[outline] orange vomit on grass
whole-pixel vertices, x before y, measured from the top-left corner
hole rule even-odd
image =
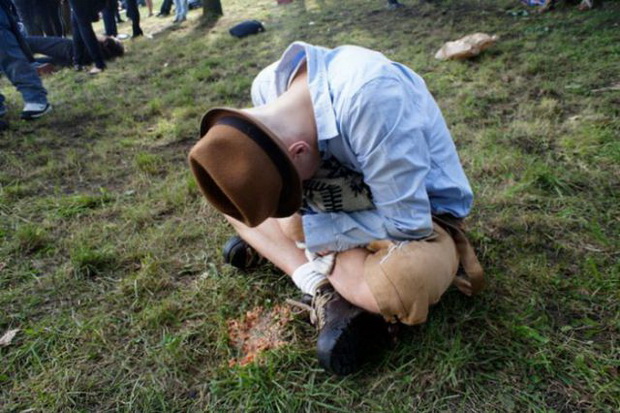
[[[256,307],[246,313],[245,317],[237,320],[228,320],[228,331],[230,342],[240,352],[240,357],[229,360],[229,366],[232,367],[236,365],[244,366],[255,361],[260,354],[264,351],[281,347],[288,342],[284,339],[285,327],[291,319],[291,312],[288,306],[276,306],[269,311],[267,311],[262,307]]]

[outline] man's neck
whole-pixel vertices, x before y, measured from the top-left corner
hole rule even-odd
[[[317,148],[317,133],[313,107],[307,80],[307,73],[306,66],[304,63],[298,70],[286,92],[285,92],[274,101],[262,106],[248,110],[268,127],[282,140],[285,145],[301,140],[305,141],[313,147]]]

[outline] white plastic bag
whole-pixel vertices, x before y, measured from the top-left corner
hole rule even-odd
[[[485,33],[473,33],[455,41],[446,42],[435,54],[435,58],[440,60],[459,59],[466,59],[477,55],[481,52],[494,44],[498,40],[498,36],[494,35],[489,35]]]

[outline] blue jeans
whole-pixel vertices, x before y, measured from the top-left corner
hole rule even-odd
[[[31,65],[21,48],[14,34],[11,29],[9,18],[4,9],[0,8],[0,46],[0,69],[17,89],[22,95],[24,101],[30,103],[47,104],[47,92],[42,83],[36,71]],[[0,95],[0,106],[4,105],[4,96]]]
[[[176,15],[176,19],[186,19],[186,18],[188,11],[188,0],[174,0]]]

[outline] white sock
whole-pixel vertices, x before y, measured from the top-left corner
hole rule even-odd
[[[298,288],[304,293],[314,296],[315,292],[317,288],[327,277],[319,272],[315,271],[314,266],[312,262],[307,262],[299,267],[295,270],[292,276],[293,281]]]

